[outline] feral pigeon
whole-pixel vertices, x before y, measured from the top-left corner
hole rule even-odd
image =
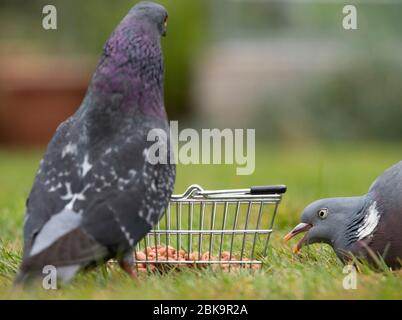
[[[353,257],[366,260],[376,268],[384,262],[390,268],[399,269],[402,265],[402,161],[389,169],[373,183],[367,194],[359,197],[322,199],[310,204],[304,211],[301,218],[301,223],[292,230],[285,238],[286,241],[303,232],[307,232],[294,249],[295,253],[299,252],[302,246],[318,242],[330,244],[340,259],[345,263]]]
[[[160,39],[165,34],[168,14],[163,6],[149,2],[141,2],[132,8],[106,42],[101,58],[82,104],[77,112],[60,126],[49,144],[39,169],[27,203],[24,231],[24,256],[16,282],[21,282],[42,276],[44,266],[54,266],[57,271],[57,277],[67,283],[80,270],[116,258],[123,269],[134,277],[132,251],[137,242],[145,236],[164,213],[171,195],[175,178],[175,167],[170,160],[170,137],[163,92],[164,70]],[[151,160],[150,148],[157,143],[161,152],[165,150],[166,162]],[[157,142],[148,140],[148,134],[153,128],[162,132]]]

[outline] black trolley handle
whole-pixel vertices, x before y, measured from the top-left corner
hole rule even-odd
[[[287,186],[285,185],[267,185],[265,186],[254,186],[250,188],[250,194],[253,195],[276,194],[282,194],[286,193],[287,189]]]

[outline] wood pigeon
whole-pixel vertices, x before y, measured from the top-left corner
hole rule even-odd
[[[371,264],[378,267],[380,256],[389,268],[399,269],[402,265],[402,161],[389,169],[373,183],[366,195],[356,197],[323,199],[312,203],[302,212],[301,223],[285,236],[285,240],[289,240],[299,233],[307,232],[294,248],[295,253],[299,252],[303,245],[308,245],[314,243],[327,243],[334,249],[338,257],[345,263],[354,257],[366,260]]]

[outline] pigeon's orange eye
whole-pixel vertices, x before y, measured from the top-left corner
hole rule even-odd
[[[326,208],[322,208],[324,209],[320,209],[317,214],[318,214],[319,218],[324,219],[326,218],[328,214],[328,209]]]

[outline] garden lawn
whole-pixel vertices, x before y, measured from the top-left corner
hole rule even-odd
[[[72,283],[54,291],[32,289],[24,292],[13,288],[12,283],[22,254],[22,228],[24,217],[24,207],[41,155],[41,151],[0,149],[0,299],[190,299],[376,299],[402,299],[402,272],[375,272],[364,266],[358,275],[357,290],[344,290],[343,285],[343,267],[328,246],[319,244],[303,249],[300,257],[292,254],[291,247],[296,239],[287,244],[282,241],[283,236],[297,223],[301,212],[305,205],[318,198],[334,196],[348,196],[364,194],[377,176],[390,166],[402,159],[402,144],[352,143],[348,145],[333,144],[325,146],[280,146],[257,144],[255,173],[250,176],[236,176],[236,165],[205,165],[179,166],[175,193],[182,193],[188,185],[196,183],[207,189],[244,188],[254,185],[273,184],[287,184],[288,191],[280,205],[268,253],[261,271],[256,273],[246,272],[235,274],[207,271],[184,270],[163,275],[142,275],[138,286],[120,270],[107,271],[104,267],[79,275]]]

